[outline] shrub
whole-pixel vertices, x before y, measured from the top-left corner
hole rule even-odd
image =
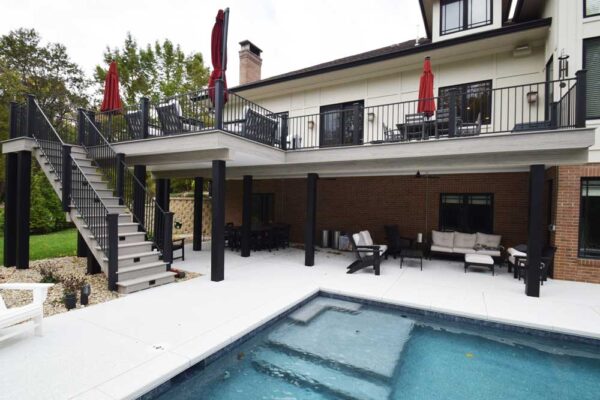
[[[57,268],[53,264],[48,262],[45,262],[39,265],[39,272],[42,277],[39,283],[58,283],[60,280],[57,274]]]
[[[83,286],[86,283],[84,278],[79,276],[71,275],[64,278],[62,282],[63,288],[63,292],[65,295],[72,294],[76,294]]]
[[[32,173],[31,190],[31,195],[30,228],[32,233],[48,233],[64,229],[69,226],[65,218],[65,214],[62,209],[60,201],[44,174],[39,168],[35,168]]]

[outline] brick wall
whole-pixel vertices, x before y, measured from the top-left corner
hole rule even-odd
[[[559,279],[564,279],[600,283],[600,260],[583,259],[578,257],[578,248],[579,228],[581,177],[600,177],[600,164],[586,164],[588,165],[560,166],[554,172],[556,179],[557,195],[554,213],[555,217],[556,231],[552,238],[552,242],[557,248],[554,265],[555,277]]]
[[[401,235],[416,238],[419,232],[425,233],[438,228],[440,193],[494,193],[494,231],[503,236],[503,244],[508,246],[527,242],[528,173],[498,173],[493,174],[468,174],[446,175],[417,178],[413,176],[393,176],[338,178],[322,178],[318,181],[317,200],[317,230],[332,229],[347,231],[369,230],[377,242],[384,242],[384,224],[399,224]],[[291,240],[302,243],[306,208],[306,179],[288,179],[284,180],[254,180],[253,193],[275,193],[275,220],[291,224]],[[226,191],[226,222],[241,223],[242,196],[242,181],[228,181]]]

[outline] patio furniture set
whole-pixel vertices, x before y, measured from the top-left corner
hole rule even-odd
[[[290,225],[283,223],[276,223],[274,224],[254,224],[251,226],[250,247],[252,251],[268,250],[269,251],[283,249],[289,247],[290,243],[289,237]],[[232,222],[225,225],[225,243],[228,248],[233,251],[237,251],[241,250],[242,231],[242,226],[235,226]]]
[[[392,142],[418,140],[426,140],[433,135],[437,140],[441,137],[450,137],[454,136],[458,137],[473,136],[481,133],[482,120],[481,113],[478,114],[476,121],[472,123],[462,121],[462,118],[457,115],[455,118],[456,127],[454,135],[450,135],[450,113],[449,109],[437,109],[435,119],[429,119],[425,113],[406,114],[404,123],[400,123],[396,124],[396,129],[388,127],[385,123],[383,124],[384,142]]]
[[[349,235],[352,249],[356,256],[356,260],[346,269],[349,274],[368,267],[373,267],[375,275],[379,275],[381,261],[391,256],[395,259],[400,256],[400,269],[406,259],[418,259],[422,271],[424,258],[431,259],[432,255],[463,258],[465,272],[472,267],[490,269],[494,276],[496,266],[508,265],[508,272],[513,272],[515,279],[526,278],[526,272],[529,266],[527,261],[526,246],[521,245],[505,250],[501,243],[502,236],[478,232],[473,234],[458,232],[448,232],[432,231],[432,242],[429,246],[424,242],[416,242],[412,239],[401,236],[397,225],[385,225],[385,230],[387,245],[375,245],[368,230]],[[541,272],[542,282],[546,280],[552,268],[553,261],[556,248],[547,246],[542,255]]]

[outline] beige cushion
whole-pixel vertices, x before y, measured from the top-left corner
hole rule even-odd
[[[465,257],[465,261],[468,263],[485,264],[489,265],[493,265],[494,263],[493,258],[487,255],[473,254],[466,254]]]
[[[369,231],[365,230],[366,231],[361,231],[360,234],[362,236],[365,245],[373,245],[373,241]]]
[[[462,254],[475,254],[476,252],[476,250],[471,247],[455,247],[452,249],[453,253]]]
[[[500,257],[501,255],[501,254],[500,250],[482,249],[478,249],[476,252],[476,254],[486,255],[494,257]]]
[[[452,248],[454,245],[454,232],[441,232],[433,230],[432,233],[432,244],[437,246],[446,247]]]
[[[366,245],[362,236],[360,233],[357,233],[352,235],[354,241],[357,247],[358,246]]]
[[[514,265],[515,263],[515,257],[519,256],[520,257],[527,257],[527,254],[523,252],[521,252],[511,247],[507,251],[508,255],[509,255],[508,259],[510,263]]]
[[[447,247],[435,245],[431,245],[431,251],[442,252],[448,253],[452,253],[453,251],[452,247]]]
[[[498,235],[486,234],[478,232],[476,235],[476,245],[482,245],[488,247],[496,248],[500,246],[501,240],[501,235]]]
[[[475,234],[469,234],[457,232],[454,233],[454,238],[453,247],[464,248],[469,248],[473,249],[475,247],[477,235]]]

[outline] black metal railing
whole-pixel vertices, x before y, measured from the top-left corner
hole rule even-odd
[[[285,128],[287,140],[286,149],[290,150],[410,141],[472,136],[497,133],[510,133],[559,129],[569,129],[585,126],[585,120],[578,112],[585,104],[578,78],[560,80],[499,88],[483,88],[476,90],[456,90],[432,99],[420,99],[380,105],[363,106],[359,103],[343,109],[286,118]],[[419,112],[419,104],[428,101],[432,101],[436,104],[432,113]]]
[[[20,137],[27,136],[27,104],[23,103],[11,102],[10,107],[10,115],[9,138],[11,139]]]
[[[155,198],[148,193],[145,185],[135,175],[125,162],[123,154],[117,153],[107,139],[103,136],[93,119],[94,115],[82,110],[80,118],[82,125],[79,137],[87,151],[114,193],[115,197],[119,198],[120,204],[124,205],[131,211],[135,221],[141,226],[146,233],[147,239],[153,242],[154,246],[162,253],[163,261],[168,262],[172,259],[171,247],[172,243],[172,214],[160,207]]]
[[[28,102],[29,113],[28,122],[28,133],[33,137],[42,153],[45,157],[51,168],[55,173],[58,178],[62,178],[63,174],[63,152],[65,147],[65,143],[40,107],[36,99],[30,98]]]

